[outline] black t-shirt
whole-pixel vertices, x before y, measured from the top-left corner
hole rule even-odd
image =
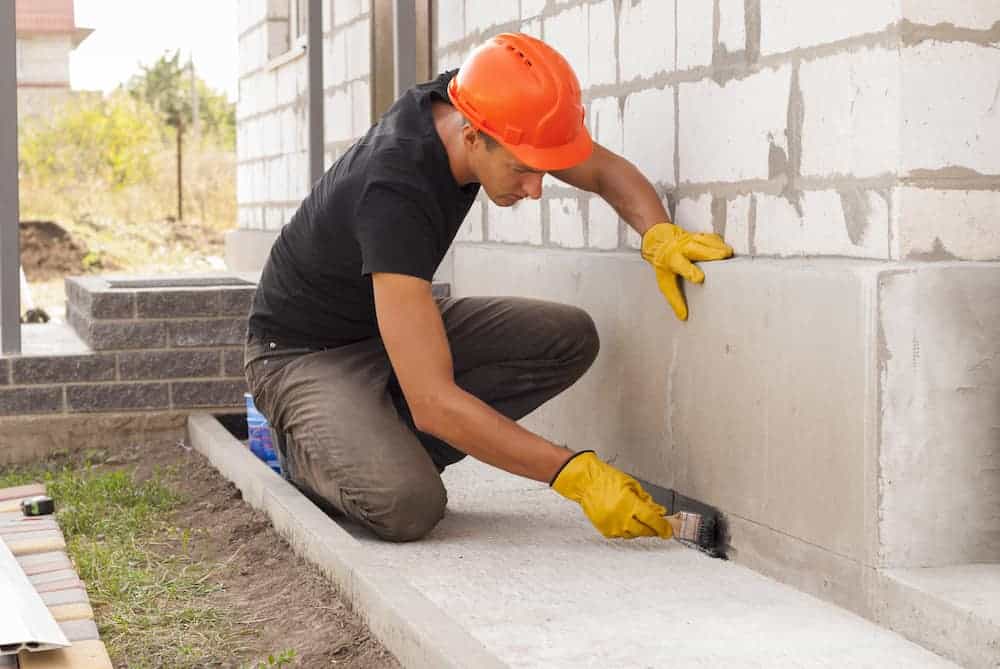
[[[432,100],[448,101],[446,87],[456,71],[449,71],[434,80],[410,89],[322,176],[275,241],[261,275],[250,314],[250,333],[260,338],[270,337],[296,345],[333,347],[378,335],[371,276],[373,272],[403,273],[430,281],[479,191],[479,184],[457,185],[432,117]]]

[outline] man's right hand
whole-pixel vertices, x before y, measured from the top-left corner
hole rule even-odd
[[[583,451],[571,457],[558,472],[550,484],[556,492],[580,504],[584,512],[596,528],[607,538],[632,538],[642,536],[658,536],[669,540],[673,535],[672,526],[665,517],[666,511],[664,507],[654,502],[635,479],[612,466],[600,460],[593,451]]]

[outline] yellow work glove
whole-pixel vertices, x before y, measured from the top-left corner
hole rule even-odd
[[[734,253],[718,234],[690,233],[671,223],[659,223],[647,230],[642,237],[641,253],[643,258],[652,264],[655,269],[657,282],[661,291],[673,309],[678,319],[687,320],[688,310],[677,280],[677,274],[695,283],[703,283],[705,273],[691,261],[702,261],[719,260],[731,257]]]
[[[672,527],[665,518],[666,509],[654,502],[635,479],[597,458],[593,451],[581,451],[566,462],[550,484],[555,491],[567,498],[578,503],[594,526],[607,538],[632,538],[642,536],[657,536],[667,539],[672,538]]]

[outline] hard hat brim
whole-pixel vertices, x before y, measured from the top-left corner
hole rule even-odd
[[[555,147],[537,148],[526,144],[510,145],[498,138],[497,141],[509,151],[520,161],[530,168],[548,172],[568,169],[580,164],[590,157],[593,150],[593,140],[585,127],[581,127],[576,136],[570,143]]]

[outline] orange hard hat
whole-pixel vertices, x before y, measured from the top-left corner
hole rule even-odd
[[[502,33],[492,38],[471,53],[449,84],[448,93],[452,103],[475,128],[490,135],[528,167],[545,171],[566,169],[584,161],[592,152],[593,144],[584,122],[584,112],[578,80],[570,65],[557,51],[540,40],[524,34]]]

